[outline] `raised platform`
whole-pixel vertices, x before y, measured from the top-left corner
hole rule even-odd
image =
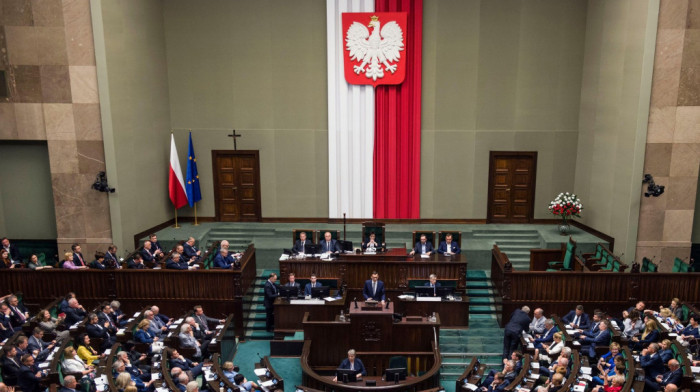
[[[411,247],[412,232],[418,230],[428,230],[439,231],[454,230],[462,233],[462,249],[469,263],[469,269],[490,270],[491,247],[496,244],[508,255],[516,270],[529,269],[529,248],[557,248],[568,238],[560,235],[555,224],[386,224],[387,247]],[[233,249],[243,249],[252,241],[256,246],[258,268],[278,269],[278,258],[283,248],[292,248],[291,231],[298,228],[321,229],[337,229],[342,231],[343,224],[302,223],[237,223],[209,222],[194,226],[189,223],[183,223],[179,229],[169,227],[157,232],[160,241],[164,246],[171,247],[178,241],[193,235],[198,244],[208,244],[213,241],[227,239]],[[573,226],[572,235],[578,245],[577,250],[584,253],[594,251],[595,243],[607,241]],[[361,224],[348,224],[345,238],[353,242],[357,248],[360,244]]]

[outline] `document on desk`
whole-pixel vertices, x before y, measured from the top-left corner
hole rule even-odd
[[[426,259],[430,258],[430,255],[426,254],[421,254],[421,258],[425,258]]]
[[[254,373],[259,377],[266,375],[266,374],[268,370],[267,368],[256,368],[258,369],[254,369]]]

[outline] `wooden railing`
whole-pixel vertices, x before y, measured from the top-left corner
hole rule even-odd
[[[415,377],[410,377],[398,384],[388,383],[378,383],[377,387],[372,389],[384,391],[418,391],[425,390],[439,386],[439,371],[441,364],[441,359],[439,349],[433,341],[432,343],[433,352],[419,352],[403,353],[389,352],[379,353],[375,352],[362,354],[358,352],[358,357],[362,356],[369,376],[377,379],[377,375],[372,376],[370,369],[374,372],[385,368],[390,356],[401,355],[417,358],[419,363],[425,363],[426,372]],[[333,382],[329,376],[322,375],[309,365],[312,341],[306,340],[301,354],[302,376],[303,384],[309,388],[327,391],[357,391],[368,390],[364,384],[346,384]],[[329,368],[335,369],[338,364],[327,364]]]
[[[0,286],[27,293],[25,297],[36,303],[49,303],[68,292],[75,292],[81,303],[86,309],[106,300],[120,300],[125,313],[135,312],[150,304],[157,304],[164,314],[183,314],[196,305],[202,305],[207,313],[217,315],[235,313],[234,326],[237,336],[244,337],[243,308],[243,297],[256,280],[256,267],[255,248],[250,244],[241,260],[241,268],[232,270],[191,270],[185,271],[160,269],[130,270],[126,269],[112,270],[79,270],[47,269],[36,271],[27,269],[9,270],[0,275]]]
[[[495,244],[492,251],[491,276],[495,289],[503,301],[502,311],[499,316],[503,324],[503,317],[508,317],[515,309],[525,305],[545,308],[548,313],[564,314],[570,310],[572,303],[579,303],[590,309],[598,308],[609,314],[619,314],[621,310],[633,305],[639,300],[644,300],[649,308],[663,304],[667,306],[671,298],[700,298],[700,273],[667,273],[645,274],[639,273],[637,268],[628,273],[614,272],[572,272],[514,271],[507,257]]]

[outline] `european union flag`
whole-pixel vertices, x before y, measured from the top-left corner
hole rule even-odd
[[[195,155],[192,142],[191,131],[189,136],[188,159],[187,164],[186,185],[185,185],[188,201],[191,208],[196,202],[201,201],[201,193]]]

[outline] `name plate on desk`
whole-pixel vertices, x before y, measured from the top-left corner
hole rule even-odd
[[[439,297],[416,297],[416,301],[421,302],[441,302],[443,298]]]
[[[312,299],[308,300],[302,299],[292,299],[288,302],[292,305],[324,305],[325,301],[322,299]]]
[[[423,320],[424,319],[420,316],[407,316],[406,319],[407,322],[422,322]]]
[[[380,313],[383,309],[383,307],[381,306],[363,305],[362,307],[361,305],[361,310],[366,311],[380,311]]]

